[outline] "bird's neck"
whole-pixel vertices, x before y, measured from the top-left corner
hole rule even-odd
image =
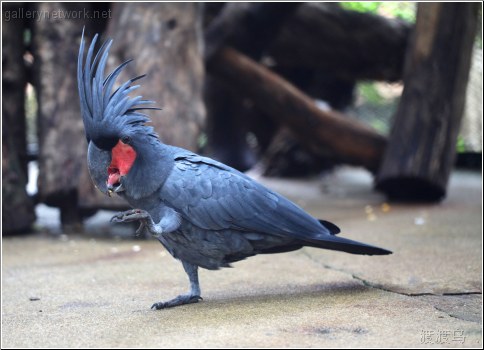
[[[147,197],[151,195],[162,186],[169,175],[174,165],[173,155],[170,146],[165,145],[160,142],[152,142],[142,145],[137,148],[137,156],[129,175],[125,180],[126,196],[128,200],[135,200]]]

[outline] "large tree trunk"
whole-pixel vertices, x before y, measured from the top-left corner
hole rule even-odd
[[[7,233],[28,230],[35,219],[33,200],[26,194],[27,173],[25,113],[24,109],[26,81],[26,71],[23,56],[25,52],[24,39],[25,22],[21,19],[2,20],[2,38],[3,42],[2,59],[2,163],[2,233]],[[23,5],[7,3],[3,5],[3,11],[18,11]]]
[[[153,113],[153,125],[164,142],[195,151],[198,147],[197,141],[205,121],[205,112],[202,100],[202,92],[204,73],[204,67],[202,57],[202,35],[201,26],[202,18],[201,5],[193,3],[120,3],[113,6],[113,18],[109,24],[107,35],[114,40],[112,51],[113,63],[117,65],[129,58],[134,58],[133,62],[128,65],[121,79],[127,79],[144,73],[148,76],[142,80],[139,93],[148,98],[156,101],[163,111]]]
[[[24,54],[26,50],[24,42],[24,32],[27,27],[26,19],[21,18],[10,19],[2,21],[3,56],[2,57],[3,66],[2,77],[3,109],[2,113],[3,125],[8,127],[9,131],[8,136],[13,141],[12,145],[14,148],[10,150],[11,154],[16,153],[19,161],[19,165],[23,172],[27,175],[27,164],[26,121],[24,108],[25,100],[25,90],[27,82],[27,74],[26,67],[24,63]],[[19,3],[5,3],[4,11],[13,12],[18,12],[26,9],[26,6]]]
[[[21,166],[21,163],[15,149],[14,143],[11,137],[8,136],[9,128],[4,124],[2,131],[2,234],[19,232],[29,230],[35,219],[34,204],[32,198],[28,196],[26,189],[27,177]]]
[[[154,100],[162,110],[151,112],[152,124],[160,136],[163,142],[196,151],[198,147],[197,142],[205,122],[205,111],[202,99],[204,72],[202,52],[202,17],[201,5],[194,3],[114,3],[112,9],[112,18],[109,23],[106,37],[114,39],[108,70],[128,59],[135,59],[126,68],[118,81],[124,81],[142,74],[148,74],[140,83],[141,88],[135,92],[147,99]],[[92,185],[88,173],[84,172],[81,181],[80,202],[82,206],[91,207],[119,208],[126,204],[118,200],[104,196]]]
[[[226,89],[223,83],[209,76],[205,85],[205,100],[209,114],[208,131],[211,152],[215,158],[244,172],[255,164],[256,158],[254,147],[251,147],[247,139],[247,135],[250,130],[258,135],[259,146],[265,146],[272,135],[268,130],[275,131],[275,125],[269,118],[253,107],[251,101],[233,91]],[[299,3],[228,3],[211,23],[205,31],[206,50],[205,55],[206,62],[210,62],[215,53],[225,46],[233,47],[257,61],[261,58],[265,50],[276,37],[280,29],[288,18],[292,16]],[[256,127],[252,122],[257,119]]]
[[[77,65],[77,57],[82,29],[86,21],[80,16],[75,16],[75,20],[64,18],[53,23],[54,18],[42,18],[33,22],[34,81],[37,92],[39,111],[38,133],[39,139],[39,165],[38,192],[39,200],[49,205],[60,207],[61,212],[61,221],[63,225],[78,227],[81,221],[81,214],[78,208],[78,190],[82,171],[86,166],[86,144],[80,111],[76,77]],[[37,10],[44,14],[63,13],[84,13],[84,9],[91,12],[94,8],[89,4],[65,3],[47,3],[37,3]],[[97,22],[106,21],[102,19],[98,21],[90,21],[85,31],[90,34],[94,28],[98,28]]]
[[[421,3],[418,8],[417,21],[412,43],[407,53],[405,73],[405,86],[395,118],[388,146],[377,178],[376,187],[387,194],[392,200],[417,200],[436,201],[445,197],[447,184],[454,161],[456,150],[455,145],[463,112],[466,88],[477,21],[478,3]]]

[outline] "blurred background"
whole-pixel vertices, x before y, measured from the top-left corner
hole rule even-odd
[[[2,234],[14,234],[44,227],[57,227],[59,232],[82,231],[87,220],[100,211],[125,209],[128,205],[119,198],[108,198],[95,189],[90,180],[86,164],[87,147],[80,113],[76,77],[77,57],[83,26],[88,43],[97,32],[103,40],[115,39],[108,64],[110,71],[129,58],[134,58],[119,81],[146,73],[139,91],[145,98],[156,101],[161,110],[150,113],[155,128],[164,142],[208,155],[242,171],[250,171],[270,177],[299,177],[324,176],[343,164],[365,168],[374,178],[374,189],[383,192],[390,201],[437,202],[445,198],[449,175],[456,164],[482,171],[482,11],[479,3],[345,2],[341,3],[2,3]],[[109,216],[102,216],[100,221],[107,222]]]

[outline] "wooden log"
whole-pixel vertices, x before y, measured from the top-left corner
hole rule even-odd
[[[362,165],[374,171],[378,168],[386,143],[387,139],[370,128],[335,111],[324,111],[318,108],[313,100],[289,83],[266,68],[247,57],[230,48],[224,48],[215,55],[209,66],[210,71],[223,79],[232,87],[238,90],[242,95],[250,97],[258,107],[269,115],[275,120],[288,126],[302,142],[316,152],[323,147],[328,149],[337,156],[351,164]]]
[[[34,207],[32,198],[27,195],[25,186],[27,182],[26,159],[25,111],[24,110],[26,81],[26,73],[23,58],[25,50],[23,38],[23,33],[26,25],[23,19],[17,18],[4,19],[2,23],[2,39],[3,43],[2,58],[2,192],[2,234],[7,234],[29,230],[35,219]],[[4,11],[18,11],[23,5],[10,3],[2,4]]]
[[[209,26],[204,31],[204,40],[205,44],[204,59],[206,62],[210,60],[216,52],[226,44],[230,40],[228,40],[240,26],[244,20],[251,5],[250,3],[227,3],[222,8],[218,15],[211,21]]]
[[[108,25],[106,36],[114,40],[107,69],[113,69],[119,64],[128,59],[134,59],[126,68],[119,78],[120,82],[146,73],[147,77],[140,81],[141,87],[135,92],[147,99],[154,100],[163,111],[150,111],[153,126],[164,142],[195,151],[198,149],[198,140],[205,122],[205,110],[202,98],[204,71],[202,49],[201,5],[194,3],[112,3],[112,17]],[[87,172],[84,171],[79,189],[79,201],[81,206],[119,209],[126,204],[117,198],[109,198],[94,188]]]
[[[455,146],[463,111],[472,47],[474,41],[477,22],[478,3],[419,3],[417,21],[412,43],[407,52],[405,74],[405,86],[394,121],[389,143],[376,182],[376,188],[384,192],[391,200],[438,201],[445,197],[447,184],[454,161],[456,150]]]
[[[252,167],[256,162],[255,150],[251,148],[247,141],[247,134],[249,130],[249,120],[247,116],[254,112],[250,105],[244,104],[244,100],[234,91],[227,89],[225,85],[214,77],[208,75],[205,81],[205,90],[204,95],[207,111],[207,125],[208,143],[207,148],[210,156],[241,171],[245,171]]]
[[[285,127],[281,127],[273,138],[271,144],[264,153],[260,163],[258,165],[264,176],[273,177],[305,177],[320,174],[325,171],[329,171],[339,164],[339,160],[334,158],[334,155],[328,154],[324,156],[319,151],[318,154],[308,151],[289,129]]]
[[[349,81],[366,79],[396,81],[402,78],[405,51],[412,25],[399,19],[391,19],[372,14],[345,10],[335,3],[304,3],[285,24],[277,38],[268,49],[267,54],[273,58],[277,65],[287,69],[291,67],[303,67],[331,72],[338,78]]]
[[[206,30],[204,35],[206,44],[205,56],[205,60],[209,61],[218,50],[224,46],[228,45],[237,49],[252,58],[258,60],[272,40],[278,35],[280,29],[287,19],[291,17],[300,4],[298,3],[228,3],[224,7],[219,15],[212,22]]]
[[[38,129],[39,149],[38,162],[39,166],[38,189],[38,197],[40,201],[52,206],[59,207],[61,212],[61,222],[65,229],[80,230],[82,217],[76,200],[82,172],[86,167],[86,142],[80,110],[76,76],[77,68],[77,60],[80,38],[85,21],[81,16],[76,16],[70,19],[43,18],[33,22],[34,85],[37,91],[39,114]],[[90,4],[46,2],[48,3],[37,3],[35,10],[45,14],[74,13],[79,14],[85,11],[91,13],[92,8]],[[91,24],[86,27],[87,35],[92,35]]]
[[[256,151],[247,140],[248,131],[254,132],[258,137],[259,145],[269,144],[265,139],[270,138],[271,134],[258,132],[262,129],[266,131],[274,128],[269,118],[262,115],[252,107],[252,103],[235,92],[226,89],[224,85],[209,76],[206,81],[205,88],[205,100],[209,117],[208,123],[209,147],[213,157],[240,170],[245,171],[254,165],[256,161]],[[227,3],[217,17],[213,20],[205,31],[205,61],[209,62],[213,56],[221,47],[228,45],[237,49],[255,60],[259,60],[266,48],[277,35],[281,27],[299,5],[298,3]],[[257,128],[251,124],[254,114],[258,116]]]

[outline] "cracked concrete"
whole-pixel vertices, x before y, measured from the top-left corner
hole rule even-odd
[[[343,230],[343,236],[394,250],[394,255],[367,257],[308,248],[291,253],[257,256],[235,264],[233,268],[213,272],[202,270],[200,276],[203,301],[197,304],[161,311],[150,310],[151,303],[170,298],[186,290],[188,283],[181,265],[165,252],[155,240],[108,239],[98,235],[62,235],[40,234],[3,238],[2,255],[2,347],[136,347],[140,348],[183,347],[482,347],[482,187],[480,174],[458,172],[453,175],[448,199],[437,205],[398,205],[385,203],[383,197],[371,191],[371,176],[359,170],[343,169],[323,181],[261,180],[299,203],[315,216],[336,222]]]
[[[482,232],[481,212],[482,208],[481,199],[482,194],[479,175],[474,178],[469,173],[463,173],[458,188],[451,186],[448,199],[440,204],[430,205],[391,204],[386,211],[382,211],[383,200],[368,201],[364,206],[373,208],[371,217],[361,209],[360,216],[347,217],[342,228],[345,236],[371,243],[373,242],[394,251],[392,258],[387,260],[377,257],[367,261],[361,255],[349,260],[334,252],[322,256],[312,249],[307,251],[324,264],[352,273],[374,286],[405,294],[425,294],[482,293],[481,282],[482,266],[477,259],[481,254],[482,246],[482,236],[476,232]]]
[[[482,324],[482,294],[462,294],[464,295],[440,296],[430,295],[418,297],[434,306],[436,310],[444,312],[448,315],[455,318],[466,321],[474,322]]]

